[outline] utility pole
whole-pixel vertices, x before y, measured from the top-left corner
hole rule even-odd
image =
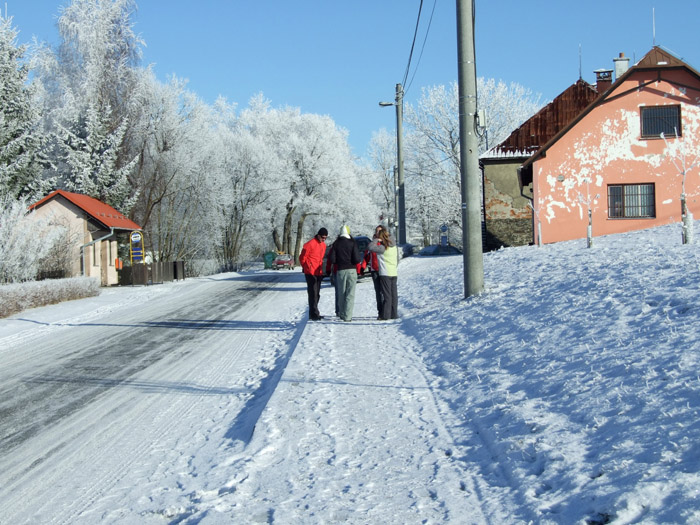
[[[398,244],[404,244],[407,242],[406,237],[406,224],[405,201],[404,174],[403,149],[403,134],[402,130],[403,118],[403,89],[400,83],[396,85],[396,104],[397,126],[397,155],[398,173],[399,221],[399,235]]]
[[[464,274],[464,283],[465,299],[484,291],[484,279],[481,216],[481,189],[478,160],[478,138],[476,134],[476,126],[477,100],[474,25],[474,0],[457,0],[458,81],[459,85],[460,164],[461,177]]]
[[[403,120],[403,88],[400,83],[396,85],[396,97],[394,103],[388,102],[380,102],[379,105],[384,107],[389,106],[396,106],[396,119],[397,123],[396,127],[397,143],[397,167],[398,179],[397,183],[398,191],[398,207],[397,211],[398,219],[398,244],[406,244],[406,226],[405,203],[404,176],[403,149],[403,134],[402,130]]]

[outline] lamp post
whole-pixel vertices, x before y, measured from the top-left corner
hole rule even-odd
[[[402,140],[403,102],[403,89],[400,83],[396,85],[396,97],[395,102],[378,102],[381,107],[392,106],[396,106],[396,117],[397,123],[396,127],[397,141],[397,167],[398,179],[397,183],[398,189],[398,208],[397,212],[398,216],[398,244],[406,244],[405,196],[404,184],[403,147]]]

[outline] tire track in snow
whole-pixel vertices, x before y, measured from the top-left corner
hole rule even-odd
[[[154,444],[163,444],[176,428],[193,413],[198,412],[201,398],[212,395],[218,395],[219,387],[202,385],[193,396],[188,394],[176,396],[168,395],[168,403],[163,403],[162,396],[157,396],[146,406],[141,403],[120,416],[118,422],[113,422],[110,426],[122,425],[125,420],[129,421],[128,425],[131,430],[145,429],[134,433],[142,435],[149,429],[157,429],[157,432],[148,432],[148,440],[138,440],[135,447],[129,445],[129,453],[116,469],[104,470],[87,491],[79,493],[71,507],[71,514],[59,523],[69,524],[74,523],[77,517],[84,515],[108,494],[113,492],[115,488],[139,462],[153,451]],[[229,357],[212,369],[217,373],[207,376],[207,383],[218,384],[231,369],[231,364],[237,362],[250,346],[255,334],[251,332]],[[210,370],[209,362],[211,358],[208,353],[203,353],[196,362],[191,362],[191,372],[180,380],[185,384],[197,384],[193,377],[198,369],[203,366]],[[97,453],[92,461],[98,460],[102,455],[103,451],[102,447],[94,447]],[[114,434],[109,427],[104,434],[108,436]],[[120,403],[120,407],[115,407],[114,411],[120,411],[125,403]],[[164,376],[169,377],[171,373],[163,373]],[[161,407],[155,410],[150,409],[155,406]],[[182,368],[175,364],[174,369]],[[243,394],[246,389],[239,389]]]
[[[251,290],[233,295],[229,286],[223,290],[208,294],[193,304],[176,305],[166,304],[154,320],[135,318],[129,315],[99,322],[63,323],[80,329],[63,332],[64,336],[52,334],[51,341],[39,346],[49,346],[57,357],[32,375],[13,378],[18,382],[6,381],[0,389],[0,420],[3,426],[0,441],[0,455],[6,454],[14,447],[73,413],[142,370],[146,369],[172,353],[187,354],[203,330],[227,327],[225,319],[250,301],[261,290]]]
[[[52,423],[67,431],[69,440],[83,440],[88,445],[99,442],[118,432],[113,429],[128,420],[128,426],[153,427],[160,429],[146,442],[130,442],[128,453],[121,458],[121,465],[96,475],[94,486],[78,497],[67,513],[66,521],[70,521],[92,507],[95,502],[102,498],[145,456],[152,452],[151,443],[164,440],[177,423],[196,408],[197,400],[210,395],[222,395],[221,389],[210,385],[218,384],[232,366],[251,344],[256,331],[251,329],[244,337],[244,343],[240,344],[240,336],[233,337],[232,342],[239,341],[237,351],[230,354],[227,359],[228,365],[216,368],[217,374],[208,377],[207,383],[191,383],[191,373],[175,383],[162,380],[170,376],[167,371],[155,376],[145,372],[149,367],[143,367],[130,374],[128,378],[86,380],[84,376],[73,376],[73,380],[91,383],[91,387],[101,391],[89,402],[91,407],[99,405],[101,412],[111,422],[107,424],[91,421],[91,411],[80,408]],[[210,319],[190,331],[205,337],[180,339],[179,344],[202,346],[208,344],[207,340],[217,335],[236,334],[236,328],[223,318],[243,304],[250,308],[252,298],[262,290],[250,290],[233,301],[227,296],[223,304],[236,303],[219,315],[218,320]],[[9,483],[3,482],[3,490],[12,496],[12,485],[21,477],[40,472],[45,475],[51,475],[51,470],[47,466],[57,464],[53,457],[66,446],[66,442],[54,443],[48,438],[46,450],[29,464],[20,462],[15,464],[14,474],[6,468],[3,476]],[[84,454],[84,450],[63,454],[58,464],[69,464],[77,458],[83,463],[99,462],[101,455],[98,446],[94,446],[95,454],[92,458],[78,457]],[[165,362],[169,359],[171,367],[175,370],[182,367],[176,363],[193,352],[189,349],[176,349],[169,355],[162,355],[158,361]],[[134,406],[133,395],[121,400],[121,395],[111,395],[123,391],[152,394],[152,399],[147,403]],[[165,406],[154,419],[150,407],[157,405],[157,397],[177,398],[174,403]],[[247,388],[228,389],[224,394],[247,394]],[[208,358],[203,355],[192,370],[205,365]],[[219,304],[224,297],[220,296],[209,301],[210,306]],[[160,326],[164,330],[180,330],[181,326],[173,325],[168,327]],[[43,383],[55,386],[58,382],[54,376],[53,385],[49,377]],[[61,484],[60,474],[56,474],[56,483]],[[56,518],[53,522],[60,522],[59,514],[53,513]],[[246,380],[255,382],[255,374]],[[267,288],[275,284],[261,286]]]

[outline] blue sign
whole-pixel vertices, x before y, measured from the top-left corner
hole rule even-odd
[[[130,253],[132,262],[143,262],[143,238],[142,233],[138,231],[133,231],[130,236]]]

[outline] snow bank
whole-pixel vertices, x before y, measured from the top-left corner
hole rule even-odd
[[[65,301],[95,296],[100,293],[99,279],[87,277],[77,277],[73,278],[38,281],[0,285],[0,319],[24,310],[41,306],[59,303]]]
[[[700,308],[698,247],[682,244],[679,224],[647,231],[597,238],[595,249],[586,249],[584,240],[541,247],[510,248],[485,255],[486,291],[481,296],[462,301],[462,267],[454,259],[438,261],[430,267],[431,278],[419,278],[424,267],[415,260],[403,274],[402,295],[406,329],[422,342],[422,357],[437,377],[435,387],[449,406],[455,433],[470,449],[464,461],[480,463],[484,475],[495,483],[504,482],[522,495],[522,503],[533,512],[523,515],[540,523],[700,522],[700,334]]]

